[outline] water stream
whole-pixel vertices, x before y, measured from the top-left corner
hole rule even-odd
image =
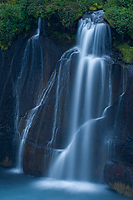
[[[98,199],[105,200],[113,200],[111,199],[120,200],[129,200],[131,199],[120,195],[110,190],[108,186],[90,183],[84,182],[74,182],[60,181],[47,179],[43,179],[37,178],[30,176],[26,176],[23,174],[15,174],[11,172],[10,173],[10,170],[1,169],[0,167],[0,199],[3,200],[30,200],[28,199],[37,200],[68,200],[66,199],[73,200],[100,200]]]
[[[23,56],[21,70],[16,83],[16,112],[15,123],[16,133],[18,133],[19,127],[18,128],[20,117],[21,116],[25,115],[26,121],[25,127],[22,132],[19,136],[20,142],[18,154],[17,166],[17,170],[21,172],[23,171],[22,165],[23,163],[23,151],[25,142],[30,128],[31,128],[33,120],[37,112],[39,107],[45,102],[49,93],[50,92],[55,80],[56,72],[55,73],[54,71],[45,88],[43,90],[44,74],[44,67],[43,52],[42,47],[39,42],[39,38],[41,25],[41,18],[39,18],[38,21],[38,27],[36,32],[27,42]],[[39,57],[40,63],[37,63],[37,57]],[[25,113],[23,110],[27,111],[28,109],[28,113]],[[25,109],[26,105],[28,107]],[[38,82],[38,78],[39,76],[39,80]]]
[[[111,43],[111,36],[109,26],[102,21],[101,17],[102,11],[94,13],[90,18],[81,19],[79,23],[77,45],[75,48],[77,48],[79,53],[77,66],[73,90],[71,109],[68,139],[68,146],[58,155],[53,158],[49,173],[49,177],[57,179],[82,180],[89,180],[93,172],[92,166],[92,144],[93,128],[97,120],[101,119],[105,116],[103,114],[105,109],[109,106],[111,102],[110,81],[110,73],[106,72],[110,70],[107,64],[110,60],[109,54]],[[107,79],[109,80],[107,83]]]
[[[55,98],[55,103],[53,117],[53,122],[52,135],[51,139],[48,143],[48,148],[53,148],[60,123],[60,115],[62,107],[62,99],[61,97],[65,95],[65,99],[67,99],[69,95],[69,81],[71,62],[73,55],[78,54],[78,59],[74,81],[72,95],[69,107],[70,113],[69,120],[69,124],[67,136],[67,147],[63,150],[54,149],[54,152],[62,152],[54,155],[49,169],[49,177],[58,179],[83,180],[90,180],[91,174],[93,173],[92,164],[92,143],[91,143],[93,132],[93,128],[95,125],[96,121],[103,118],[105,110],[110,106],[111,102],[110,63],[110,59],[109,55],[111,48],[111,35],[109,26],[105,24],[102,18],[103,11],[95,12],[89,17],[79,20],[79,26],[77,36],[77,45],[64,53],[61,58],[57,78]],[[41,20],[39,17],[38,24],[38,28],[35,35],[31,37],[28,41],[24,52],[22,65],[19,77],[18,77],[16,85],[16,117],[15,121],[17,133],[21,107],[21,99],[23,96],[27,102],[29,95],[32,101],[28,109],[29,111],[26,115],[26,123],[20,137],[21,138],[19,147],[17,169],[22,170],[23,151],[25,142],[27,138],[29,130],[31,127],[35,116],[44,99],[48,96],[55,82],[56,70],[52,75],[50,80],[42,94],[43,72],[43,65],[42,48],[38,43],[41,25]],[[36,85],[36,71],[38,66],[34,55],[40,53],[41,62],[40,65],[40,74],[41,78],[39,83]],[[27,65],[29,65],[30,71],[27,71]],[[25,90],[21,87],[24,86]]]

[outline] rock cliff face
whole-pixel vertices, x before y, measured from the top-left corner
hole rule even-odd
[[[16,80],[17,74],[18,74],[20,70],[19,65],[22,55],[26,42],[26,38],[25,40],[23,36],[19,36],[21,37],[14,43],[10,49],[11,50],[4,51],[0,51],[0,83],[1,81],[0,88],[0,163],[5,166],[11,167],[12,166],[14,161],[14,157],[13,154],[15,153],[14,148],[15,148],[14,135],[15,135],[14,130],[14,114],[15,116],[14,108],[15,103],[14,90],[14,83]],[[12,64],[14,58],[16,60],[15,61],[14,65]]]
[[[125,87],[123,95],[118,98],[110,108],[107,114],[107,117],[110,125],[111,131],[111,144],[110,153],[111,151],[110,161],[106,163],[104,171],[104,179],[107,184],[113,189],[117,191],[118,193],[123,194],[130,197],[133,197],[133,134],[132,119],[133,113],[132,113],[133,91],[133,81],[132,83],[133,75],[133,70],[132,66],[128,66],[124,68],[125,70]],[[114,84],[117,91],[112,92],[114,93],[114,96],[119,90],[118,84]],[[113,85],[118,79],[115,75],[115,80],[113,80]],[[112,123],[113,118],[115,116],[116,120]],[[116,65],[113,67],[117,68],[121,66]]]

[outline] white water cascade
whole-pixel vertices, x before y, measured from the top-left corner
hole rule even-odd
[[[109,56],[111,41],[111,37],[110,30],[108,25],[104,23],[102,17],[103,11],[94,12],[94,13],[85,19],[81,19],[79,23],[77,45],[75,48],[78,49],[79,55],[74,84],[73,89],[72,99],[72,103],[70,109],[71,110],[69,127],[68,140],[68,145],[65,149],[61,150],[57,150],[57,154],[53,155],[53,160],[52,160],[49,172],[49,177],[57,179],[63,179],[72,180],[76,179],[83,180],[90,180],[93,172],[92,161],[92,141],[93,131],[96,122],[104,117],[103,112],[110,104],[111,95],[110,90],[109,66],[108,64],[111,60]]]

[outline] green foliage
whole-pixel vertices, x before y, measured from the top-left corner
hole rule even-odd
[[[83,14],[84,13],[87,11],[87,6],[85,5],[85,1],[82,1],[82,4],[79,0],[78,2],[74,3],[76,2],[70,2],[70,4],[65,7],[65,10],[62,6],[61,11],[61,12],[59,11],[58,13],[61,20],[61,22],[65,27],[69,27],[72,26],[74,21],[79,19]]]
[[[31,19],[28,15],[26,9],[26,5],[27,7],[26,1],[22,1],[20,5],[20,1],[16,0],[12,0],[12,1],[5,3],[1,3],[0,6],[0,45],[1,49],[7,49],[7,47],[11,45],[11,41],[15,38],[16,38],[17,33],[18,34],[25,28],[26,30],[29,29],[31,21]]]
[[[98,1],[94,0],[89,0],[87,1],[89,4],[89,10],[93,11],[103,9],[103,7],[104,1],[102,0],[96,0]]]
[[[52,0],[50,1],[49,1],[44,4],[43,4],[41,12],[41,16],[43,16],[45,18],[50,18],[54,16],[52,15],[56,15],[56,16],[62,24],[65,27],[69,27],[73,26],[74,21],[78,19],[87,11],[88,7],[88,2],[87,4],[86,0],[67,0],[61,1],[63,0]]]
[[[6,0],[0,0],[0,3],[6,3],[8,1]]]
[[[133,0],[75,0],[0,0],[0,45],[1,49],[5,50],[11,45],[11,41],[13,41],[16,37],[19,34],[23,31],[29,30],[34,19],[40,17],[45,18],[52,22],[49,28],[51,28],[53,23],[52,19],[56,19],[57,22],[61,23],[64,28],[71,29],[71,31],[74,26],[76,21],[88,10],[96,10],[104,8],[105,12],[105,18],[109,23],[112,28],[115,28],[118,33],[123,37],[128,34],[129,36],[133,38],[133,16],[132,12],[133,8]],[[123,46],[119,45],[119,49],[122,53],[124,57],[124,62],[130,62],[131,58],[132,48],[123,44]],[[55,37],[64,40],[70,40],[70,34],[64,34],[64,32],[59,30],[60,28],[56,29],[56,27],[53,32]],[[129,57],[127,56],[127,52],[129,53]]]
[[[61,22],[63,26],[69,28],[67,27],[73,26],[74,21],[80,18],[84,12],[86,12],[88,8],[88,4],[86,0],[6,0],[0,0],[0,47],[3,49],[7,48],[11,43],[11,42],[21,31],[25,30],[27,31],[30,27],[32,20],[39,17],[50,19],[50,18],[55,17]]]
[[[133,37],[133,0],[107,0],[104,6],[105,14],[105,19],[109,22],[110,26],[116,30],[118,34],[116,35],[119,35],[115,37],[117,37],[117,41],[113,41],[113,43],[115,43],[116,48],[122,53],[124,62],[132,62],[133,56],[133,50],[131,46],[128,45],[131,45],[131,41]],[[121,44],[122,43],[124,44]]]
[[[123,56],[123,61],[126,62],[130,63],[131,62],[133,61],[133,47],[130,46],[126,43],[119,45],[118,48],[121,52],[124,57]]]
[[[97,10],[96,6],[93,5],[89,7],[90,12],[91,11],[93,11]]]
[[[131,35],[129,36],[133,37],[132,33],[133,29],[133,0],[107,0],[107,1],[104,6],[105,14],[105,18],[109,23],[112,28],[115,28],[118,33],[124,36],[126,34]]]

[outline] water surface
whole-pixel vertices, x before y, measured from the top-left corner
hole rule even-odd
[[[0,200],[69,200],[114,200],[130,200],[130,198],[119,195],[110,189],[108,186],[100,184],[95,184],[87,182],[78,182],[74,181],[70,182],[66,181],[59,181],[51,179],[45,178],[39,178],[22,174],[18,173],[14,173],[14,171],[1,168],[0,169]]]

